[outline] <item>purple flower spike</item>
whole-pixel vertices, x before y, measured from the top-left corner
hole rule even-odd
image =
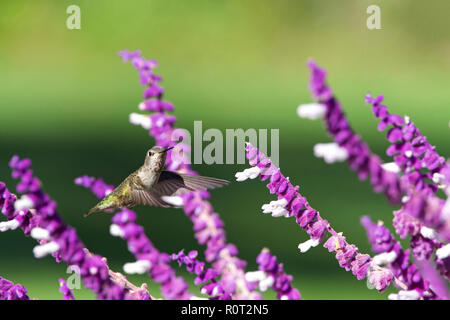
[[[276,168],[270,160],[255,147],[247,142],[246,153],[247,158],[252,166],[259,169],[261,180],[266,180],[269,173],[271,176],[267,187],[277,195],[278,200],[263,206],[264,213],[271,213],[275,217],[284,216],[286,217],[295,216],[297,224],[309,234],[311,239],[299,245],[300,252],[305,252],[311,248],[318,245],[327,234],[332,235],[323,245],[331,252],[335,252],[340,266],[348,271],[352,270],[353,274],[359,279],[366,278],[366,272],[371,262],[371,258],[360,254],[356,246],[347,243],[344,237],[333,229],[326,220],[322,219],[319,213],[309,205],[308,201],[298,192],[298,187],[294,187],[288,179],[282,175],[278,168]],[[237,173],[236,176],[239,182],[251,177],[251,173],[250,169],[246,169],[246,171]],[[274,262],[269,259],[266,264]]]
[[[442,288],[442,283],[434,277],[435,281],[431,287],[429,280],[424,279],[418,271],[417,267],[412,263],[409,257],[409,250],[404,251],[399,243],[395,239],[388,229],[381,223],[373,223],[367,215],[361,218],[361,223],[366,230],[368,238],[374,252],[379,255],[373,258],[377,265],[385,265],[388,270],[398,279],[400,283],[407,287],[402,287],[396,284],[399,289],[411,291],[415,290],[418,296],[424,299],[437,299],[441,298],[430,287]],[[373,283],[377,289],[385,288],[382,286],[393,279],[388,273],[375,267],[372,274]]]
[[[196,275],[194,282],[197,285],[204,283],[206,284],[201,288],[201,293],[210,296],[210,299],[219,300],[230,299],[231,297],[230,293],[225,291],[221,285],[216,279],[219,275],[217,271],[213,269],[206,268],[204,262],[199,262],[196,258],[198,254],[195,250],[191,251],[186,255],[182,249],[181,251],[176,254],[173,254],[170,256],[172,261],[177,261],[180,266],[185,265],[188,272]],[[206,282],[211,281],[208,283]]]
[[[75,300],[75,298],[72,291],[67,285],[66,281],[64,279],[60,278],[59,281],[60,287],[59,291],[63,294],[62,300]]]
[[[313,60],[308,62],[308,66],[311,72],[309,87],[312,93],[312,97],[317,100],[325,109],[323,119],[329,133],[338,145],[347,151],[347,160],[351,169],[357,172],[359,178],[363,180],[370,176],[370,182],[375,192],[384,192],[389,200],[394,203],[399,203],[403,192],[397,176],[395,173],[385,170],[379,157],[371,152],[366,143],[354,132],[344,114],[340,104],[333,94],[332,89],[326,85],[326,71],[318,66]],[[392,139],[398,137],[398,133],[392,134]],[[382,110],[378,112],[382,115]]]
[[[290,275],[288,275],[284,272],[282,263],[278,263],[277,258],[270,253],[269,249],[264,248],[258,256],[256,260],[258,264],[258,269],[264,273],[263,279],[258,279],[260,283],[260,288],[263,282],[271,284],[270,286],[277,294],[277,298],[283,300],[300,300],[301,296],[298,290],[292,287],[291,284],[293,277]],[[255,273],[247,273],[247,281],[253,280]]]
[[[21,285],[19,284],[15,284],[12,282],[0,276],[0,300],[30,300],[30,299],[27,295],[27,289]]]

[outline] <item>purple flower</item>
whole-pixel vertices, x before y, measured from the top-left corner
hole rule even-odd
[[[19,284],[15,284],[12,282],[0,276],[0,300],[30,300],[30,299],[27,295],[27,289],[23,286]]]
[[[64,279],[60,278],[59,281],[60,287],[59,291],[63,294],[62,300],[75,300],[75,298],[72,291],[67,285],[66,281]]]
[[[379,258],[382,254],[391,253],[394,259],[384,262],[394,277],[396,277],[406,288],[399,288],[403,290],[417,290],[419,295],[425,299],[434,299],[438,298],[435,292],[430,289],[430,284],[427,280],[423,279],[416,266],[411,261],[409,257],[409,250],[404,251],[399,242],[397,242],[388,229],[381,223],[373,223],[368,216],[364,216],[361,220],[362,225],[366,230],[369,240],[372,245],[372,250],[376,253],[380,254]],[[380,271],[378,267],[374,267],[371,282],[379,289],[384,284],[393,279],[386,271]],[[428,252],[424,253],[422,252],[419,254],[426,256]],[[420,240],[412,240],[411,243],[415,242]],[[425,247],[420,250],[427,250]],[[437,286],[441,286],[439,283]]]
[[[366,143],[361,140],[360,136],[355,133],[351,127],[343,112],[340,104],[333,94],[332,89],[326,85],[326,71],[318,66],[314,61],[310,60],[307,65],[311,71],[309,86],[313,98],[318,100],[320,104],[325,107],[324,121],[327,128],[328,132],[339,146],[345,149],[348,155],[347,160],[351,169],[357,172],[359,179],[365,180],[368,176],[375,192],[379,192],[383,191],[391,202],[395,203],[399,203],[403,192],[396,174],[383,169],[381,161],[378,156],[372,153]]]
[[[191,251],[186,255],[183,249],[176,254],[171,254],[171,260],[177,261],[180,266],[185,265],[188,272],[196,275],[194,282],[197,285],[204,283],[206,284],[201,288],[201,293],[208,295],[213,299],[230,299],[230,293],[225,291],[221,285],[216,279],[219,275],[216,270],[205,267],[205,263],[201,262],[196,259],[198,254],[195,250]],[[225,294],[226,292],[226,297],[221,297]],[[208,283],[206,282],[211,281]]]
[[[298,290],[292,287],[291,284],[293,277],[290,275],[288,275],[284,272],[282,263],[278,263],[277,258],[270,253],[269,249],[264,248],[258,256],[256,260],[258,264],[258,269],[264,272],[267,280],[268,276],[271,284],[272,283],[271,287],[277,294],[277,299],[288,300],[300,300],[301,296]]]
[[[278,200],[275,204],[262,206],[265,211],[272,212],[272,216],[279,216],[280,208],[286,211],[283,215],[287,217],[295,216],[297,224],[309,234],[312,242],[307,248],[317,245],[328,233],[332,236],[326,241],[324,246],[331,252],[335,252],[339,265],[348,271],[352,270],[359,280],[365,278],[365,272],[371,262],[371,258],[362,257],[356,246],[347,243],[344,237],[336,232],[329,224],[326,220],[322,219],[319,213],[309,205],[308,201],[298,192],[298,186],[294,187],[289,180],[282,175],[279,169],[275,167],[271,161],[255,147],[247,142],[246,155],[251,166],[259,168],[260,174],[259,176],[262,181],[269,179],[267,186],[271,193],[276,193]],[[237,173],[236,176],[241,182],[246,179],[246,173]],[[266,265],[274,264],[274,262],[267,258]]]

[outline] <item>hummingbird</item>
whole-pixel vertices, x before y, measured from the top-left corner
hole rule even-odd
[[[167,152],[175,147],[163,148],[159,146],[153,146],[146,154],[144,164],[137,170],[132,173],[117,187],[84,215],[86,217],[94,213],[117,208],[131,208],[139,204],[152,206],[167,207],[174,207],[162,199],[163,196],[168,196],[177,195],[184,192],[211,189],[223,186],[229,184],[229,181],[210,177],[182,174],[170,171],[164,170],[164,166]]]

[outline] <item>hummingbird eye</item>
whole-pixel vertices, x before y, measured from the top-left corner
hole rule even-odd
[[[150,150],[148,153],[149,156],[152,156],[153,154]]]

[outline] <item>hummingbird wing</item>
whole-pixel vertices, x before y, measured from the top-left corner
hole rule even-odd
[[[158,195],[156,195],[151,192],[144,190],[133,190],[131,195],[131,199],[132,203],[130,203],[130,207],[140,204],[152,206],[166,207],[170,207],[174,206],[170,204],[161,199]]]
[[[127,207],[131,208],[139,204],[152,206],[169,207],[174,206],[168,203],[163,200],[156,194],[152,193],[152,192],[145,189],[143,184],[139,177],[135,177],[137,178],[132,183],[131,190],[131,194],[127,202]]]
[[[229,184],[229,181],[210,177],[198,176],[186,174],[179,174],[174,172],[168,171],[162,171],[160,175],[159,179],[156,185],[152,188],[152,192],[161,196],[168,196],[176,194],[180,191],[190,191],[211,189],[223,186]]]

